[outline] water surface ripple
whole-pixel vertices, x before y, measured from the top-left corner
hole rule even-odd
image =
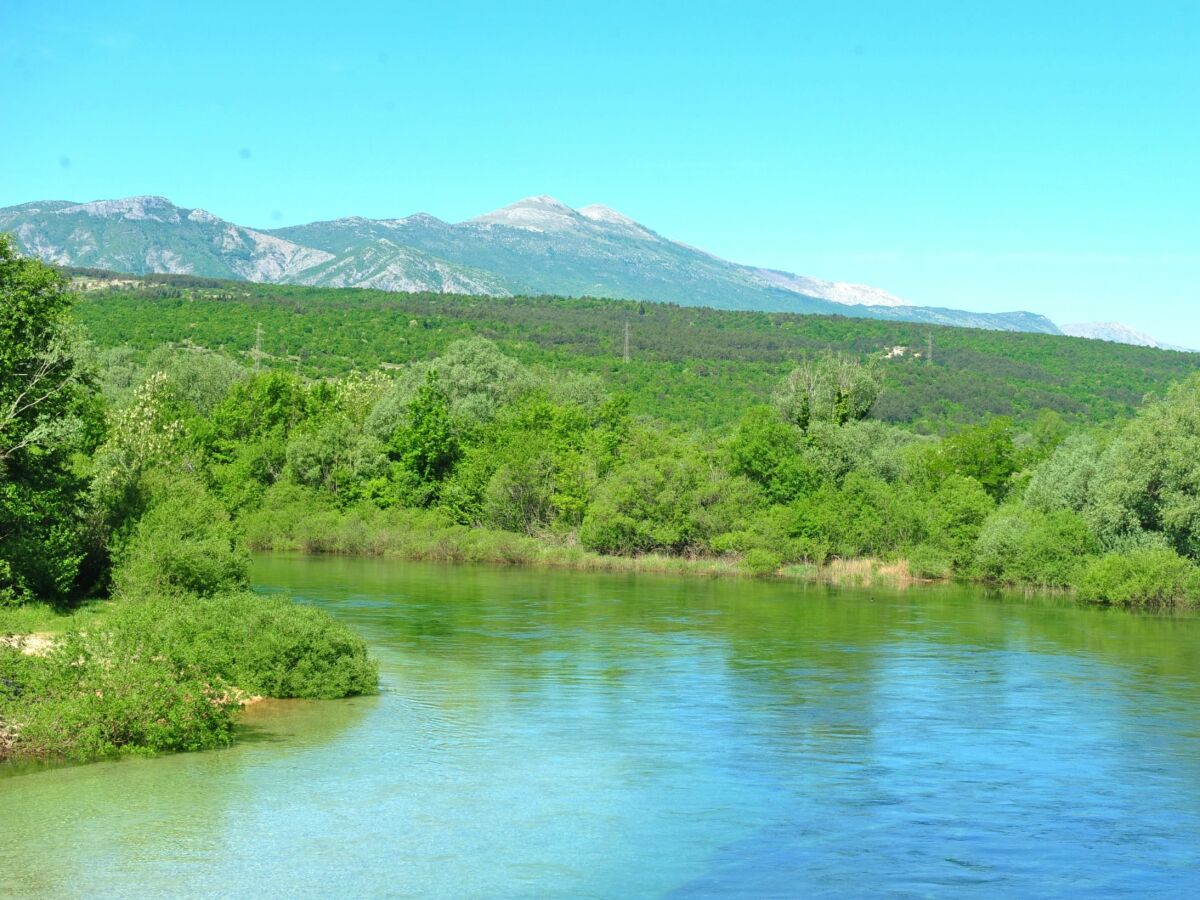
[[[1066,603],[990,597],[967,589],[841,590],[734,581],[606,576],[278,556],[256,560],[257,585],[323,607],[365,635],[382,665],[384,691],[377,697],[325,703],[267,703],[247,715],[241,742],[231,750],[74,767],[0,767],[0,893],[7,896],[550,897],[865,896],[1186,895],[1200,882],[1200,620],[1076,608]]]

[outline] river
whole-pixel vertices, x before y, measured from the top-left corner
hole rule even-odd
[[[966,588],[840,589],[774,583],[439,566],[372,560],[265,556],[255,560],[255,585],[324,608],[362,633],[382,665],[382,694],[345,701],[264,703],[246,713],[238,744],[229,750],[67,767],[10,767],[0,781],[0,894],[7,896],[535,897],[967,895],[1088,894],[1177,897],[1195,890],[1200,871],[1200,619],[1080,608],[1061,601],[997,597]]]

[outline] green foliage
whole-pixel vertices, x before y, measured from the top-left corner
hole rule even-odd
[[[1194,560],[1200,558],[1200,375],[1173,387],[1164,400],[1147,404],[1108,446],[1098,462],[1088,515],[1102,537],[1109,543],[1140,532],[1162,533],[1176,551]]]
[[[314,419],[292,432],[285,450],[288,471],[296,483],[318,487],[339,498],[356,499],[369,489],[365,483],[385,470],[382,444],[353,422],[339,415]]]
[[[388,458],[397,466],[394,480],[401,488],[397,498],[405,505],[428,505],[437,499],[441,482],[450,474],[460,455],[459,443],[451,422],[449,398],[439,384],[436,373],[430,371],[408,408],[405,420],[390,436],[387,443]]]
[[[377,435],[386,438],[405,425],[411,406],[426,385],[435,381],[445,398],[449,412],[460,427],[471,428],[490,421],[504,405],[518,398],[534,386],[536,379],[526,367],[504,353],[492,342],[483,338],[454,341],[434,360],[417,362],[403,370],[372,411],[368,425]],[[577,379],[573,386],[581,387]]]
[[[865,363],[840,353],[826,352],[804,362],[792,370],[776,392],[774,399],[784,419],[802,429],[807,429],[812,422],[825,422],[839,425],[866,417],[879,395],[882,378],[881,370],[875,360]]]
[[[587,548],[606,553],[642,553],[661,550],[677,553],[700,553],[711,551],[714,537],[732,530],[753,503],[753,488],[744,478],[728,475],[693,453],[679,447],[681,452],[674,455],[641,460],[618,467],[597,486],[595,497],[580,528],[580,541]]]
[[[841,486],[827,484],[814,493],[801,498],[793,506],[795,517],[794,533],[820,545],[825,543],[833,555],[845,558],[866,556],[886,557],[922,541],[925,531],[922,509],[906,486],[889,483],[866,472],[849,473]]]
[[[909,550],[907,559],[909,566],[909,571],[912,576],[919,579],[934,580],[949,578],[955,570],[954,560],[942,548],[928,544],[921,544]]]
[[[1189,560],[1166,548],[1150,548],[1121,553],[1110,553],[1093,560],[1084,571],[1079,582],[1079,596],[1086,601],[1125,606],[1155,606],[1192,605],[1200,602],[1200,569]]]
[[[1078,514],[1064,510],[1045,513],[1023,507],[1003,507],[990,517],[981,530],[975,549],[975,571],[982,577],[995,582],[1051,587],[1069,587],[1077,583],[1081,568],[1099,548],[1098,541],[1085,520]]]
[[[979,482],[972,478],[952,474],[938,487],[929,505],[927,521],[929,544],[924,547],[928,559],[934,554],[950,568],[965,572],[970,567],[978,538],[984,523],[995,508],[994,501]]]
[[[102,347],[129,343],[143,352],[184,339],[246,355],[256,344],[256,324],[261,323],[267,363],[321,377],[416,362],[424,364],[459,340],[483,336],[526,366],[551,368],[559,380],[567,373],[602,379],[608,392],[629,394],[633,413],[674,422],[709,426],[734,424],[749,405],[768,401],[778,381],[795,367],[795,360],[834,349],[864,362],[898,345],[922,348],[931,337],[936,347],[936,363],[908,355],[879,362],[886,376],[871,415],[880,420],[909,424],[925,431],[944,431],[1001,414],[1027,424],[1049,409],[1070,423],[1105,422],[1128,416],[1144,397],[1198,370],[1200,362],[1194,355],[1048,335],[976,330],[825,316],[735,312],[608,300],[547,297],[463,297],[236,283],[206,284],[162,275],[139,286],[86,296],[77,313]],[[625,320],[632,320],[634,353],[628,365],[620,360]],[[410,384],[414,393],[425,375],[420,371]]]
[[[202,672],[209,682],[253,695],[287,698],[329,699],[375,692],[378,668],[369,660],[363,640],[320,610],[297,605],[286,598],[233,592],[179,603],[160,597],[125,604],[109,623],[114,633],[121,636],[123,652],[164,657],[176,667]]]
[[[207,749],[227,745],[233,738],[232,711],[248,696],[331,698],[373,693],[378,675],[361,639],[320,611],[295,605],[284,598],[235,593],[208,598],[149,598],[115,603],[101,621],[65,634],[46,657],[28,656],[0,646],[0,720],[16,724],[15,751],[29,755],[60,756],[82,761],[112,755]]]
[[[1007,418],[996,418],[982,425],[965,428],[942,442],[933,457],[932,468],[941,476],[957,475],[975,479],[993,498],[1002,499],[1007,492],[1012,478],[1021,463],[1015,446],[1013,425]]]
[[[747,551],[741,563],[744,570],[758,577],[764,577],[776,574],[784,562],[781,555],[768,549],[755,547]]]
[[[744,416],[728,446],[731,473],[743,475],[762,489],[765,496],[771,503],[785,503],[800,495],[811,491],[819,485],[821,478],[820,471],[801,453],[800,434],[796,427],[783,421],[771,407],[760,406],[752,409]]]
[[[840,482],[850,471],[859,471],[890,482],[899,480],[903,476],[907,458],[912,452],[930,444],[930,439],[924,439],[910,432],[875,421],[858,421],[839,426],[828,423],[812,423],[806,433],[805,455],[826,479]]]
[[[1095,437],[1088,433],[1069,435],[1033,472],[1024,495],[1025,502],[1032,507],[1046,511],[1065,509],[1082,513],[1091,503],[1094,483],[1100,468],[1101,449]]]
[[[85,523],[78,514],[84,483],[70,462],[73,453],[89,450],[93,431],[85,420],[93,416],[90,381],[77,365],[77,347],[68,316],[73,298],[60,275],[39,262],[16,255],[10,238],[0,234],[0,606],[21,603],[37,598],[61,603],[73,596],[84,577],[81,568],[88,551]]]
[[[38,599],[61,603],[73,594],[81,564],[86,556],[81,525],[76,514],[76,487],[57,477],[42,478],[33,472],[18,480],[0,480],[0,607],[28,602]]]
[[[0,689],[0,720],[17,724],[18,732],[13,749],[25,755],[58,756],[80,761],[119,754],[211,749],[231,742],[233,697],[208,681],[202,672],[190,667],[182,668],[160,655],[133,652],[111,633],[74,633],[64,638],[48,657],[26,656],[0,646],[0,683],[11,686],[7,692]]]
[[[247,585],[248,560],[240,531],[232,522],[225,508],[194,479],[177,478],[159,486],[160,497],[137,524],[121,553],[115,580],[119,593],[128,596],[148,596],[190,594],[207,597]]]

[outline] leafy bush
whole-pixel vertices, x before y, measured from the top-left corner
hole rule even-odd
[[[118,592],[132,596],[185,593],[206,596],[244,587],[247,583],[249,557],[242,544],[242,535],[223,506],[194,479],[181,478],[163,488],[165,493],[140,520],[120,555],[120,565],[114,577]]]
[[[795,515],[794,534],[811,542],[813,546],[826,545],[839,557],[888,556],[921,540],[924,532],[920,506],[904,486],[891,484],[865,473],[851,472],[840,488],[827,483],[819,490],[796,501],[792,507]]]
[[[1027,505],[1044,511],[1067,509],[1079,512],[1088,507],[1099,466],[1100,450],[1096,440],[1089,434],[1071,435],[1044,461],[1034,470],[1024,496]]]
[[[1172,387],[1165,399],[1145,405],[1133,421],[1126,425],[1100,457],[1087,515],[1107,544],[1136,532],[1162,532],[1176,551],[1192,559],[1200,559],[1200,375]]]
[[[778,553],[762,548],[754,548],[747,552],[741,562],[742,568],[753,575],[761,577],[775,575],[783,563],[783,559]]]
[[[943,441],[934,454],[933,471],[941,476],[958,475],[972,478],[979,482],[990,495],[998,500],[1004,497],[1020,464],[1020,459],[1014,441],[1014,431],[1011,421],[1006,418],[995,418],[984,424],[965,428]]]
[[[799,495],[815,489],[822,479],[820,473],[800,452],[800,433],[795,426],[781,420],[775,410],[769,407],[759,407],[747,412],[727,448],[732,473],[743,475],[760,487],[769,501],[775,503],[787,503]]]
[[[915,577],[921,579],[941,579],[948,578],[953,572],[953,561],[946,551],[938,547],[927,544],[923,544],[911,549],[906,556],[910,573]]]
[[[71,596],[85,554],[79,523],[73,520],[75,501],[68,491],[53,485],[42,488],[15,480],[7,481],[0,462],[0,606],[14,605],[38,599],[62,602]]]
[[[754,505],[753,489],[748,481],[711,468],[700,459],[686,455],[643,460],[618,468],[596,488],[596,495],[580,528],[580,539],[585,547],[604,553],[633,553],[665,550],[680,553],[710,551],[712,538],[730,530]]]
[[[233,593],[181,603],[157,599],[126,603],[109,622],[123,653],[166,657],[177,666],[202,671],[207,679],[236,687],[249,693],[280,698],[335,698],[374,692],[378,670],[368,658],[365,643],[347,628],[320,610],[295,604],[285,598]]]
[[[196,750],[228,745],[233,735],[232,713],[245,696],[334,698],[375,692],[378,672],[361,639],[319,610],[295,605],[283,598],[240,593],[208,598],[160,598],[118,601],[101,622],[67,633],[46,657],[25,656],[10,648],[0,646],[0,717],[16,734],[12,749],[23,754],[60,756],[80,760],[120,754]]]
[[[1083,518],[1077,514],[1063,510],[1050,513],[1043,513],[1023,507],[1000,508],[983,526],[975,548],[975,567],[977,574],[992,581],[1048,587],[1067,587],[1075,584],[1085,560],[1099,549],[1098,541]]]
[[[87,635],[77,632],[64,639],[47,657],[28,656],[0,647],[0,686],[0,718],[12,724],[17,733],[13,749],[27,755],[50,755],[82,760],[118,754],[209,749],[231,742],[233,698],[192,667],[183,667],[157,654],[124,653],[107,634]]]
[[[1200,568],[1168,548],[1150,548],[1124,553],[1109,553],[1092,561],[1083,572],[1079,585],[1079,596],[1085,601],[1126,606],[1140,606],[1194,604],[1200,601]]]
[[[957,570],[965,570],[972,560],[974,548],[984,523],[995,508],[993,500],[980,483],[973,478],[951,474],[937,489],[928,505],[928,526],[932,548],[937,548],[941,557]]]

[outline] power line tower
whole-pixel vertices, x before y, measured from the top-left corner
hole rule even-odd
[[[253,367],[256,372],[260,369],[261,360],[264,354],[261,349],[263,330],[261,323],[256,324],[256,336],[254,349],[252,352],[254,363]]]
[[[930,331],[927,335],[927,364],[932,366],[933,362],[934,347],[933,344],[933,337]]]
[[[629,321],[626,319],[624,327],[624,345],[623,358],[625,363],[630,362],[630,328]]]

